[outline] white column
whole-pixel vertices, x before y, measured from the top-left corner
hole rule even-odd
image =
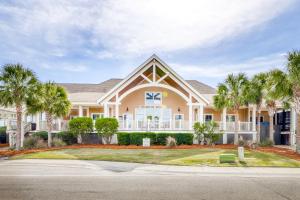
[[[36,130],[40,130],[40,113],[37,113],[35,117],[36,118],[35,123],[36,121]]]
[[[58,127],[58,131],[61,131],[62,129],[61,122],[62,124],[62,119],[60,118],[57,119]]]
[[[292,108],[291,111],[291,117],[290,115],[291,119],[290,117],[291,122],[289,123],[291,123],[290,130],[290,142],[291,147],[295,147],[296,143],[296,119],[297,113],[296,115],[295,109]]]
[[[254,104],[252,112],[252,131],[256,131],[256,107]]]
[[[87,117],[91,117],[90,116],[89,106],[87,109]]]
[[[83,108],[80,104],[79,109],[79,117],[83,117]]]
[[[204,108],[203,104],[202,103],[199,107],[199,122],[202,123],[204,122],[204,110],[203,112]]]
[[[25,122],[26,115],[25,114],[23,110],[22,115],[21,120],[22,118],[21,123],[21,145],[19,146],[23,147],[24,140],[25,128],[26,123]]]
[[[108,117],[109,113],[107,112],[109,112],[108,108],[109,110],[108,105],[107,103],[104,103],[104,117]]]
[[[189,130],[192,130],[193,124],[193,118],[192,120],[193,111],[191,102],[190,101],[188,105],[189,107]]]
[[[118,122],[119,120],[119,103],[118,96],[117,94],[116,98],[115,111],[115,115]]]
[[[222,118],[222,125],[223,125],[222,129],[225,130],[226,130],[226,121],[227,109],[225,108],[223,109]]]
[[[223,133],[222,137],[223,135],[223,144],[227,144],[227,133]]]
[[[250,122],[250,115],[251,117],[250,112],[250,108],[248,106],[248,117],[247,115],[248,119],[247,121]]]

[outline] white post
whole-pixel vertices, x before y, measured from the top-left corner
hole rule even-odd
[[[227,109],[225,108],[223,109],[222,118],[222,122],[223,128],[222,126],[223,130],[226,130],[226,121]]]
[[[192,114],[193,110],[192,109],[192,105],[193,104],[189,103],[189,130],[192,130],[193,123]]]
[[[89,106],[87,109],[87,117],[91,117],[90,116]]]
[[[108,104],[106,102],[104,105],[104,117],[108,117],[108,112],[109,112],[108,108]]]
[[[40,130],[40,113],[37,113],[36,116],[36,122],[35,120],[36,124],[36,130]]]
[[[256,107],[254,104],[252,112],[252,131],[256,131]]]
[[[199,108],[199,122],[202,123],[204,122],[204,114],[203,113],[204,107],[202,103]]]
[[[79,107],[79,117],[83,117],[83,108],[80,104]]]
[[[247,121],[250,122],[250,115],[251,117],[250,112],[250,108],[248,106],[248,117],[247,115],[248,119]]]
[[[26,116],[24,113],[24,112],[23,110],[22,115],[21,120],[22,118],[21,123],[21,145],[20,145],[22,149],[24,141],[25,127],[25,122],[24,124]]]
[[[62,121],[61,118],[59,118],[57,119],[58,127],[58,131],[61,131],[62,130],[62,126],[61,125]]]
[[[118,122],[119,120],[119,102],[118,93],[116,96],[115,112],[115,115]]]
[[[296,116],[297,116],[295,111],[296,110],[292,108],[291,111],[290,116],[291,114],[291,119],[290,117],[291,122],[289,123],[291,123],[290,130],[290,144],[293,149],[296,148]]]
[[[227,134],[225,133],[223,133],[223,144],[227,144]]]
[[[156,66],[154,62],[153,67],[153,81],[155,84],[156,80]]]

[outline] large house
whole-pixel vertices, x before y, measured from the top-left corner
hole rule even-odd
[[[177,132],[192,132],[194,122],[206,122],[212,120],[216,121],[219,125],[219,129],[223,131],[223,136],[222,143],[232,143],[235,129],[234,123],[236,119],[235,114],[230,110],[215,110],[213,104],[213,97],[216,93],[216,89],[196,80],[185,80],[157,56],[153,55],[131,73],[125,79],[110,79],[98,84],[59,83],[67,90],[72,106],[70,114],[62,119],[57,119],[54,128],[56,131],[66,129],[67,121],[74,117],[83,116],[91,117],[94,120],[99,117],[116,117],[119,123],[119,131],[128,131]],[[269,117],[267,110],[263,108],[261,119],[257,119],[257,111],[255,105],[250,105],[239,109],[239,122],[238,131],[245,139],[256,140],[257,123],[262,123],[262,131],[267,132]],[[279,112],[284,113],[285,118],[275,117],[275,121],[287,120],[289,124],[289,128],[284,131],[279,130],[279,143],[285,140],[287,144],[294,144],[295,116],[294,112],[287,112],[279,108]],[[40,114],[30,119],[35,122],[37,130],[42,130],[46,128],[45,116]]]

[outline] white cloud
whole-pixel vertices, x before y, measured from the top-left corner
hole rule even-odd
[[[0,36],[11,43],[20,44],[47,54],[62,57],[76,50],[90,48],[99,59],[128,56],[134,56],[156,52],[168,52],[211,45],[248,31],[274,18],[291,6],[294,0],[253,0],[249,1],[231,0],[226,1],[208,0],[188,0],[184,1],[170,0],[143,0],[117,0],[95,1],[75,1],[61,0],[56,2],[52,0],[32,1],[21,1],[16,5],[0,3],[0,12],[8,17],[0,20],[0,29],[5,29]]]
[[[83,72],[88,70],[88,67],[87,67],[83,65],[79,65],[73,64],[75,65],[64,63],[54,64],[54,63],[52,64],[44,64],[40,65],[41,67],[45,69],[49,69],[58,71],[62,71],[77,72]]]
[[[226,77],[230,72],[235,74],[241,72],[245,73],[250,77],[259,72],[265,72],[276,68],[283,69],[286,63],[286,54],[280,53],[276,53],[278,54],[273,54],[262,57],[258,57],[238,62],[240,63],[215,63],[208,65],[189,65],[174,63],[170,63],[170,66],[176,70],[180,74],[184,77],[188,79],[197,79],[201,80],[201,78],[212,78],[210,79],[217,78],[219,81]]]

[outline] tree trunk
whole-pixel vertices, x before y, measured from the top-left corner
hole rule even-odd
[[[270,121],[269,124],[270,122],[269,129],[269,138],[272,142],[273,141],[274,144],[274,132],[273,117],[275,115],[269,115],[270,120],[268,121]]]
[[[236,116],[235,117],[235,129],[234,140],[234,144],[237,145],[238,145],[238,139],[239,125],[239,114],[237,109],[235,112]]]
[[[258,111],[258,116],[257,131],[257,143],[260,143],[261,127],[261,123],[260,121],[261,115],[261,110]],[[253,119],[251,120],[255,120],[257,119]],[[252,122],[255,123],[255,121]]]
[[[46,113],[47,128],[48,136],[48,147],[51,147],[52,145],[52,134],[51,136],[52,132],[53,120],[52,115],[47,112]]]
[[[17,125],[16,143],[16,150],[20,150],[21,144],[22,124],[22,105],[16,105]]]

